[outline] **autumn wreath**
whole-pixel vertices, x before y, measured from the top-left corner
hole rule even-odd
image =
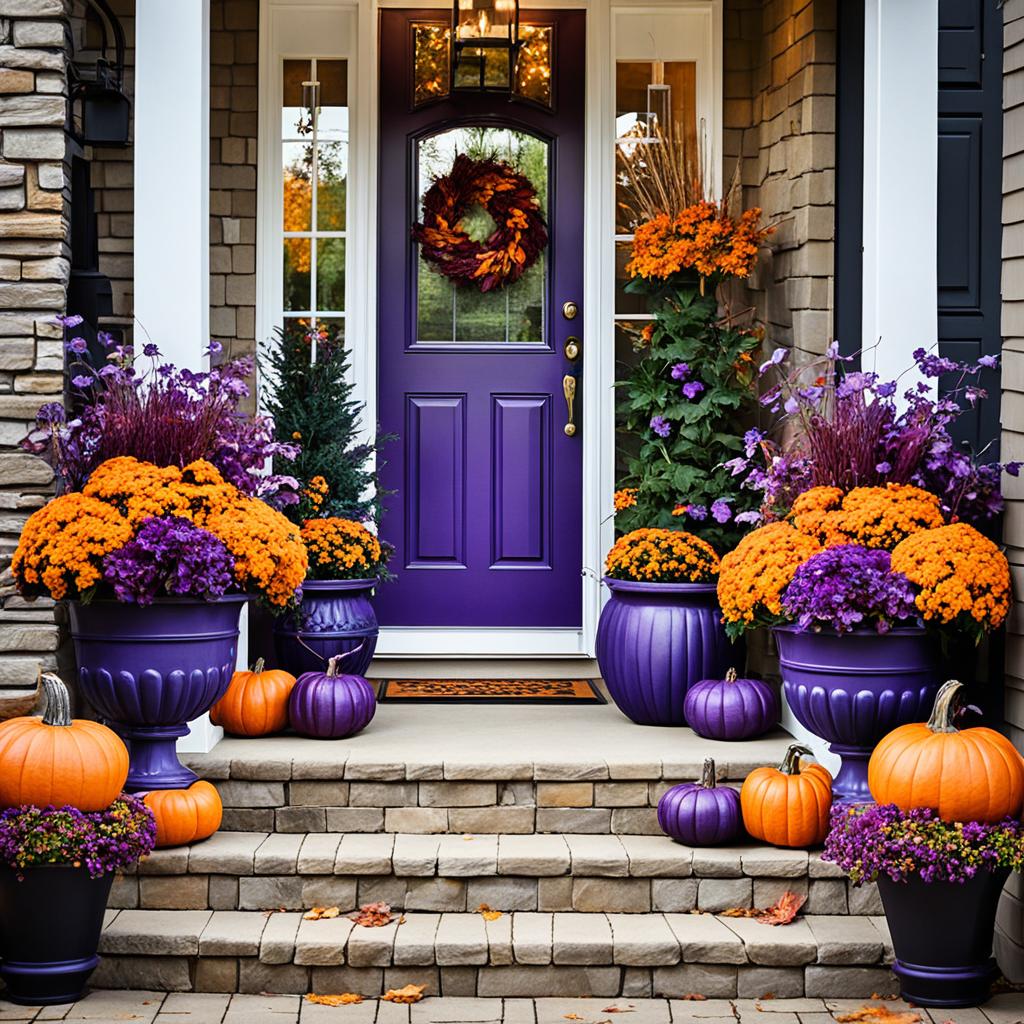
[[[413,237],[421,246],[421,257],[456,284],[474,284],[484,293],[518,280],[536,260],[547,244],[547,229],[534,187],[526,177],[507,164],[492,158],[479,160],[458,153],[449,172],[435,179],[423,199],[423,222],[413,225]],[[475,241],[462,226],[462,219],[475,206],[481,207],[493,220],[495,227],[485,240]]]

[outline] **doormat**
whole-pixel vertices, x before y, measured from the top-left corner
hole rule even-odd
[[[579,679],[513,679],[507,680],[469,679],[416,680],[385,680],[379,688],[379,700],[383,702],[426,703],[501,703],[534,704],[605,704],[606,700],[591,680]]]

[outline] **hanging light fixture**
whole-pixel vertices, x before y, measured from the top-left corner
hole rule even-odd
[[[452,89],[463,91],[496,92],[511,93],[514,81],[516,55],[520,44],[518,0],[454,0],[452,22],[452,59],[451,63]]]

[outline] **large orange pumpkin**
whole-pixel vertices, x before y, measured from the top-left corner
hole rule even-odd
[[[128,753],[124,743],[112,730],[96,722],[71,718],[68,690],[55,674],[44,673],[40,679],[46,707],[42,717],[19,717],[0,724],[0,806],[38,805],[70,805],[87,812],[104,811],[122,791],[129,769]]]
[[[812,753],[807,747],[795,743],[788,748],[783,762],[777,769],[767,766],[755,769],[746,778],[741,789],[741,808],[745,827],[753,837],[781,847],[807,847],[821,843],[827,834],[832,797],[832,777],[824,767],[816,763],[801,766],[800,755]]]
[[[1024,804],[1024,761],[1009,740],[997,731],[981,726],[958,731],[952,722],[961,682],[949,680],[939,690],[928,722],[903,725],[886,735],[877,745],[869,760],[868,783],[873,798],[880,804],[895,804],[902,810],[927,807],[936,811],[940,818],[949,821],[998,822],[1007,816],[1018,817]]]
[[[243,736],[262,736],[283,730],[288,725],[288,699],[296,680],[294,676],[282,670],[265,670],[262,657],[256,663],[252,671],[235,672],[223,697],[212,706],[210,713],[213,723],[223,726],[228,733]]]
[[[208,838],[220,827],[223,811],[221,799],[215,787],[205,780],[198,780],[187,789],[153,790],[145,795],[144,802],[153,812],[157,825],[156,847],[167,847],[178,846]]]

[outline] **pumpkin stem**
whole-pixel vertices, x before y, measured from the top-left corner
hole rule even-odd
[[[717,784],[715,763],[714,759],[709,757],[704,760],[701,781],[701,787],[710,789],[715,788]]]
[[[41,682],[45,704],[45,708],[42,721],[45,725],[59,727],[70,727],[72,723],[69,694],[65,685],[57,675],[48,672],[41,674]]]
[[[263,672],[264,668],[265,660],[263,657],[259,657],[255,663],[252,672],[257,675]]]
[[[800,775],[800,757],[803,755],[813,756],[813,751],[805,745],[799,744],[793,744],[788,747],[783,762],[779,765],[779,770],[788,775]]]
[[[725,681],[728,683],[734,683],[737,678],[737,673],[734,667],[730,667],[727,671],[725,677]]]
[[[953,723],[953,719],[959,699],[959,693],[963,685],[958,680],[952,679],[943,684],[936,695],[932,711],[927,723],[929,730],[938,733],[954,733],[958,731]]]
[[[336,678],[339,674],[338,666],[345,655],[337,655],[329,658],[326,674],[327,678]]]

